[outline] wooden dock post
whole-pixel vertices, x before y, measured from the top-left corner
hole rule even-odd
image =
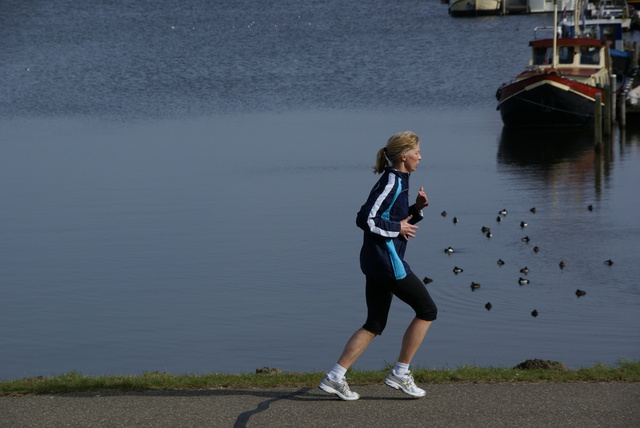
[[[611,84],[605,84],[603,91],[603,96],[602,100],[604,104],[604,110],[602,113],[602,133],[605,137],[611,135]]]
[[[626,125],[626,107],[627,91],[625,91],[621,93],[620,107],[620,123],[621,127],[625,127]]]
[[[596,94],[594,106],[594,137],[595,147],[597,151],[601,150],[602,142],[602,109],[601,102],[602,94]]]
[[[610,76],[611,82],[610,99],[611,109],[610,107],[611,117],[611,125],[615,125],[617,118],[617,94],[616,90],[617,86],[617,77],[614,73]]]

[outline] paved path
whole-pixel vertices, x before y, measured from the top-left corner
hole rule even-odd
[[[361,394],[361,400],[350,402],[340,401],[314,387],[297,389],[170,391],[132,393],[29,396],[0,398],[0,426],[13,428],[30,427],[130,427],[134,428],[189,427],[393,427],[536,427],[608,427],[640,427],[640,383],[565,383],[501,384],[448,384],[427,386],[427,398],[413,399],[383,385],[352,387]]]

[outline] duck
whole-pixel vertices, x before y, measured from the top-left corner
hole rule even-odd
[[[457,217],[454,217],[452,220],[454,224],[458,222],[459,221]]]
[[[448,247],[443,251],[446,253],[450,254],[454,252],[454,249],[452,247]]]
[[[500,258],[497,262],[498,265],[501,266],[505,264],[505,262],[501,259]]]
[[[587,209],[590,211],[593,211],[593,205],[588,205]]]
[[[499,214],[503,216],[505,216],[509,213],[508,212],[506,209],[501,209],[503,210],[499,211]]]
[[[529,211],[532,213],[536,213],[536,211],[537,211],[535,207],[532,207]]]
[[[483,226],[481,229],[481,230],[483,233],[490,232],[490,228],[489,227]]]
[[[470,286],[472,290],[473,291],[474,291],[479,288],[480,288],[480,284],[475,282],[472,282]]]
[[[537,317],[539,314],[537,310],[535,308],[531,313],[531,314],[533,317]]]
[[[604,263],[608,265],[609,266],[613,265],[615,263],[610,259],[609,259],[604,262]]]
[[[524,268],[520,269],[521,274],[522,273],[527,274],[529,273],[529,271],[528,267],[525,266]]]
[[[526,222],[522,221],[520,224],[521,229],[522,228],[525,228],[528,224]]]
[[[501,222],[502,220],[502,219],[499,215],[496,219],[497,222]]]
[[[456,267],[453,268],[454,275],[455,273],[456,275],[464,271],[460,268],[456,266]]]
[[[537,246],[536,245],[533,249],[533,251],[537,253],[538,252],[540,251],[540,248]]]
[[[487,239],[488,238],[491,238],[492,236],[492,234],[489,230],[486,234]]]
[[[488,301],[485,305],[485,308],[489,311],[491,310],[492,306],[493,305],[489,302]]]
[[[577,289],[575,293],[577,297],[579,297],[583,296],[587,294],[585,291],[578,289]]]
[[[559,266],[562,270],[566,265],[567,264],[563,261],[562,260],[559,264]]]
[[[423,280],[424,285],[425,284],[428,284],[434,281],[432,279],[425,276]]]
[[[519,284],[521,285],[525,285],[529,284],[529,280],[521,277],[519,279]]]
[[[531,239],[527,236],[523,237],[521,240],[524,242],[529,242],[530,240]]]
[[[447,216],[447,212],[446,211],[442,211],[441,214],[441,216],[445,217]]]

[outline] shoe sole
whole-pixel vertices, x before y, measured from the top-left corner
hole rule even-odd
[[[358,394],[356,397],[347,397],[335,389],[327,385],[321,383],[317,387],[327,393],[336,395],[341,399],[345,401],[352,401],[356,400],[360,398]]]
[[[419,394],[413,393],[402,388],[400,385],[393,381],[389,380],[385,380],[385,384],[388,386],[401,391],[414,398],[421,398],[425,396],[427,394]]]

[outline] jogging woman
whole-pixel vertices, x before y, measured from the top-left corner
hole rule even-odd
[[[375,337],[381,334],[385,328],[392,299],[394,295],[410,306],[415,312],[415,317],[406,330],[397,362],[385,379],[385,384],[417,398],[425,396],[425,391],[415,385],[409,366],[428,329],[437,316],[437,309],[426,288],[404,260],[406,245],[410,238],[416,238],[417,224],[423,217],[422,210],[428,206],[428,197],[421,186],[414,205],[409,206],[408,190],[410,173],[416,170],[421,160],[419,137],[410,131],[393,135],[384,147],[378,151],[374,173],[383,174],[371,191],[367,200],[358,213],[356,223],[365,232],[360,255],[361,270],[366,277],[366,300],[368,313],[365,324],[351,336],[336,364],[321,380],[319,388],[344,400],[358,400],[359,394],[350,390],[345,377],[346,372],[354,363]]]

